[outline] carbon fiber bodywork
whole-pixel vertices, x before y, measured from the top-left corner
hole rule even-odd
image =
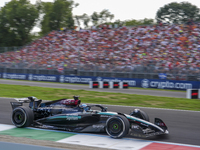
[[[168,134],[167,126],[165,124],[160,118],[156,118],[154,123],[149,122],[148,119],[143,118],[138,108],[134,113],[129,114],[124,114],[117,112],[110,112],[104,107],[100,105],[82,105],[81,102],[77,96],[74,96],[74,99],[63,99],[52,101],[47,102],[43,102],[34,97],[23,98],[15,99],[19,102],[11,102],[12,107],[13,111],[19,110],[16,108],[22,107],[24,103],[29,103],[29,108],[33,111],[34,118],[30,124],[30,126],[34,127],[52,129],[59,130],[63,130],[75,132],[105,132],[108,125],[107,121],[110,117],[121,116],[125,117],[128,123],[128,134],[133,136],[142,137],[146,137],[163,134]],[[13,124],[17,126],[15,120],[16,115],[13,115],[12,120]],[[96,107],[96,110],[91,109]],[[116,122],[113,126],[117,124],[118,129],[118,125]],[[26,117],[26,113],[25,115],[24,119]],[[122,121],[123,123],[123,118]],[[20,126],[23,127],[25,126]]]

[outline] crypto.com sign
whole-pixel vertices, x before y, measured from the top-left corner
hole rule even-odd
[[[164,81],[156,80],[144,79],[142,80],[141,81],[141,87],[146,88],[152,88],[167,89],[175,89],[179,90],[182,89],[180,90],[192,89],[193,85],[190,83],[186,81],[175,81],[177,80],[173,81],[172,80],[168,81]]]

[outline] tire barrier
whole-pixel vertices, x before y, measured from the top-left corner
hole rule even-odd
[[[110,82],[110,88],[118,89],[120,86],[120,82]]]
[[[110,87],[110,83],[107,81],[100,81],[100,88],[109,88]]]
[[[187,89],[186,98],[191,99],[200,99],[200,89]]]
[[[128,82],[115,82],[101,81],[90,81],[89,84],[89,88],[107,88],[120,89],[118,88],[123,89],[128,89],[129,85],[128,86]]]
[[[89,88],[99,88],[99,82],[97,81],[90,81],[89,84]]]
[[[128,82],[120,82],[120,88],[123,89],[128,89],[129,85],[128,86]]]

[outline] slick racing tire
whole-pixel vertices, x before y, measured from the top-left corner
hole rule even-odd
[[[109,136],[113,138],[122,138],[128,134],[130,126],[130,124],[128,120],[125,116],[119,115],[114,115],[116,116],[111,116],[106,122],[106,131]]]
[[[14,125],[19,128],[26,127],[30,126],[33,122],[34,116],[33,112],[29,107],[21,106],[20,107],[16,107],[13,111],[12,113],[12,117],[11,120]]]

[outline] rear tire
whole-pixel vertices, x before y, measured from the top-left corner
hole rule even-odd
[[[33,123],[34,117],[33,111],[28,107],[22,106],[18,107],[17,107],[13,110],[12,115],[12,116],[11,120],[14,125],[19,128],[31,126],[30,125]]]
[[[122,138],[128,134],[130,128],[130,124],[128,120],[125,116],[119,115],[114,115],[116,116],[111,116],[106,122],[106,131],[109,136],[113,138]]]

